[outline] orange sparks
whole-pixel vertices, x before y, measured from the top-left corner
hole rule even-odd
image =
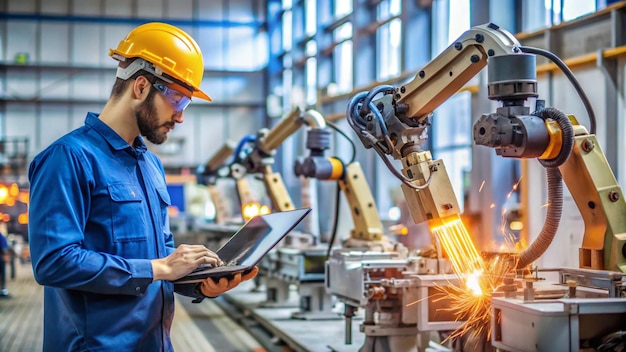
[[[448,338],[453,339],[463,336],[469,341],[479,342],[489,342],[491,334],[490,327],[491,317],[491,298],[493,293],[498,291],[502,288],[505,275],[515,267],[515,260],[508,254],[501,254],[491,258],[490,260],[484,263],[486,270],[477,277],[467,276],[468,287],[464,287],[449,285],[440,287],[441,294],[453,303],[449,309],[455,316],[459,320],[464,320],[465,322],[462,326],[453,332]],[[480,287],[483,293],[479,294],[469,286],[469,281],[477,279],[477,282],[472,284]]]
[[[489,341],[490,336],[491,304],[491,295],[502,286],[505,274],[515,267],[509,255],[498,255],[486,262],[475,247],[464,225],[457,217],[442,220],[442,224],[431,229],[434,235],[436,235],[450,260],[454,271],[462,283],[460,286],[450,285],[439,287],[444,297],[454,303],[448,308],[458,320],[466,321],[463,325],[447,338],[456,338],[465,336],[474,341]]]
[[[511,190],[507,195],[507,199],[511,197],[512,194],[518,190],[520,184],[522,179],[521,178],[513,185]]]
[[[458,216],[454,216],[450,219],[444,219],[442,224],[431,229],[433,233],[440,241],[444,250],[449,257],[453,267],[454,272],[458,275],[472,274],[483,270],[482,259],[479,253],[475,247],[464,225]]]

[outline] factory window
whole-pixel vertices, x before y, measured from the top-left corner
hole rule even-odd
[[[463,198],[465,193],[467,193],[466,187],[471,187],[471,184],[466,184],[465,179],[472,165],[471,152],[471,148],[456,148],[458,149],[444,150],[440,150],[432,157],[443,161],[447,172],[450,176],[450,180],[452,184],[452,187],[459,203],[462,212],[464,210],[465,202]]]
[[[340,42],[344,40],[349,39],[352,37],[352,32],[353,30],[352,23],[348,22],[338,27],[333,33],[333,40],[336,42]]]
[[[400,15],[401,11],[401,0],[383,0],[378,4],[377,11],[377,16],[379,21],[382,20],[399,15]]]
[[[306,101],[307,105],[314,105],[317,100],[317,62],[316,58],[313,57],[306,60]]]
[[[293,35],[293,28],[292,13],[290,9],[284,12],[282,19],[282,29],[283,37],[282,35],[283,44],[282,48],[285,52],[290,51],[292,47]]]
[[[337,93],[343,93],[351,91],[353,88],[353,66],[353,48],[352,41],[348,38],[352,38],[352,23],[348,22],[336,28],[333,34],[333,40],[338,43],[333,52],[333,64]]]
[[[226,52],[225,57],[230,59],[224,61],[221,69],[228,70],[257,70],[266,66],[268,61],[268,51],[269,45],[266,33],[257,33],[256,29],[248,27],[242,27],[240,28],[230,28],[226,30],[226,35],[227,45],[223,48]]]
[[[550,26],[550,7],[544,5],[546,0],[530,0],[522,2],[522,17],[523,21],[522,26],[522,32],[531,32],[539,30]]]
[[[469,0],[451,0],[449,1],[437,1],[433,2],[432,18],[432,53],[433,57],[438,55],[462,34],[470,28],[469,4]]]
[[[567,0],[563,1],[563,5],[562,12],[560,8],[561,2],[552,0],[554,4],[555,13],[557,10],[562,13],[562,17],[563,21],[569,21],[587,14],[592,13],[596,11],[596,1]],[[551,0],[546,0],[547,2]]]
[[[305,71],[306,69],[306,103],[309,105],[314,105],[317,101],[317,61],[315,57],[317,50],[317,43],[311,40],[306,43],[306,55],[307,57]]]
[[[450,20],[448,26],[448,30],[447,43],[450,44],[455,40],[462,34],[470,28],[470,17],[469,0],[451,0],[450,3],[449,16]]]
[[[312,36],[316,34],[317,30],[317,9],[316,4],[317,0],[307,0],[305,6],[305,34],[308,36]]]
[[[337,18],[338,18],[342,17],[351,13],[353,9],[352,6],[352,0],[336,0],[334,5],[334,13]]]
[[[454,95],[437,109],[437,116],[433,118],[433,123],[440,127],[431,133],[433,141],[432,142],[433,149],[453,149],[460,146],[467,147],[471,146],[472,140],[471,135],[472,127],[471,94],[468,92],[461,92]]]
[[[433,119],[433,128],[431,132],[431,139],[433,155],[434,158],[443,160],[445,164],[456,194],[459,197],[464,194],[463,185],[463,176],[465,172],[471,169],[471,138],[472,125],[471,94],[468,92],[461,92],[454,95],[438,108]],[[463,200],[459,198],[460,206],[463,207]]]
[[[284,55],[282,61],[283,68],[287,69],[291,69],[293,66],[293,57],[290,55]]]
[[[378,65],[377,80],[384,80],[393,77],[397,77],[400,73],[400,59],[401,27],[401,23],[400,19],[395,19],[380,27],[377,32],[377,41],[379,46],[378,55]]]
[[[378,66],[377,71],[377,80],[383,80],[400,75],[401,39],[401,19],[392,17],[400,15],[401,9],[401,0],[384,0],[379,3],[377,10],[377,18],[378,22],[389,21],[377,29],[377,43],[378,47],[377,52],[378,57],[377,62]]]
[[[528,0],[522,2],[522,16],[523,20],[522,29],[523,32],[532,32],[553,26],[579,17],[597,11],[597,6],[596,1],[564,0]]]
[[[293,88],[292,90],[293,82],[293,72],[291,68],[291,59],[289,56],[285,56],[283,62],[288,61],[288,67],[285,63],[285,68],[282,73],[282,84],[283,102],[283,106],[285,110],[289,110],[291,107],[291,103],[293,98],[292,96]]]
[[[315,41],[311,40],[306,43],[305,52],[306,56],[308,57],[312,57],[316,55],[317,53],[317,44]]]

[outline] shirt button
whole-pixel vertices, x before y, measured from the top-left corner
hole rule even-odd
[[[132,192],[130,193],[132,197],[135,197],[135,192],[134,191],[130,191]]]
[[[136,291],[138,292],[142,289],[140,287],[136,287]]]

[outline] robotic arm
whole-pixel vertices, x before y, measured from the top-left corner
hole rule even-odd
[[[353,96],[347,110],[347,119],[365,147],[375,149],[395,176],[399,178],[413,218],[416,223],[427,221],[432,222],[459,215],[460,211],[448,176],[441,160],[433,160],[429,152],[421,149],[426,139],[432,111],[449,98],[488,64],[488,98],[503,103],[494,114],[483,115],[474,125],[474,140],[478,144],[495,148],[499,156],[520,158],[538,158],[548,171],[549,199],[550,206],[544,227],[537,241],[521,254],[519,267],[523,267],[538,258],[551,242],[560,221],[559,189],[561,185],[561,172],[585,221],[586,229],[580,256],[580,266],[598,269],[626,271],[626,221],[623,220],[626,208],[621,191],[594,137],[581,126],[572,126],[572,119],[554,108],[540,109],[532,114],[524,104],[526,98],[537,97],[535,54],[540,50],[521,46],[513,35],[493,24],[487,24],[470,28],[442,53],[423,68],[412,81],[399,87],[381,86]],[[402,161],[402,174],[394,169],[386,155]],[[584,93],[578,90],[586,106],[590,109]]]
[[[350,205],[355,226],[351,237],[367,241],[382,239],[382,223],[379,218],[375,204],[362,170],[358,163],[352,163],[346,166],[337,158],[324,158],[324,150],[330,148],[330,133],[326,128],[326,121],[320,113],[311,109],[301,112],[299,108],[295,108],[273,128],[269,130],[264,129],[260,131],[253,143],[252,151],[241,161],[242,173],[262,173],[265,186],[275,208],[281,211],[295,209],[279,173],[272,172],[273,156],[277,148],[289,137],[305,125],[309,127],[307,134],[307,147],[310,151],[310,155],[304,159],[296,161],[295,170],[295,175],[325,180],[337,180],[341,189],[346,196]]]
[[[363,245],[370,246],[375,242],[381,243],[383,236],[383,230],[374,199],[360,164],[353,161],[346,165],[340,159],[333,157],[325,157],[324,151],[330,148],[330,132],[326,128],[325,120],[319,113],[315,112],[319,117],[320,124],[308,131],[306,145],[310,152],[308,156],[296,162],[294,170],[296,175],[321,180],[336,180],[339,187],[345,196],[350,206],[353,223],[355,227],[351,230],[350,241],[345,247],[354,246],[359,248]]]
[[[274,127],[270,130],[262,129],[254,140],[252,150],[241,162],[241,167],[239,171],[235,172],[240,179],[245,173],[259,173],[263,175],[264,184],[275,209],[282,211],[295,209],[293,203],[287,191],[280,174],[273,172],[271,167],[274,162],[274,158],[275,151],[285,140],[296,132],[305,124],[311,127],[311,129],[316,129],[324,125],[324,119],[320,114],[312,110],[301,112],[299,108],[295,108]]]
[[[275,150],[304,123],[300,115],[300,110],[297,108],[290,112],[290,114],[281,120],[278,125],[270,130],[264,128],[259,131],[255,137],[250,139],[252,146],[251,151],[242,159],[238,160],[235,164],[231,166],[231,172],[236,179],[242,179],[247,174],[262,174],[264,185],[272,202],[273,208],[279,211],[293,210],[295,208],[290,196],[287,191],[280,174],[273,172],[272,167],[274,163],[274,158]]]
[[[366,148],[373,148],[383,159],[392,172],[403,182],[402,187],[414,220],[417,223],[459,215],[460,209],[442,160],[433,160],[430,152],[421,150],[427,138],[426,130],[430,123],[431,112],[451,96],[487,65],[487,58],[505,61],[519,68],[514,77],[500,77],[490,85],[490,96],[496,97],[503,92],[520,99],[536,95],[536,86],[533,55],[523,54],[519,49],[519,44],[511,34],[490,24],[475,27],[465,33],[439,56],[425,66],[411,82],[398,88],[383,85],[371,91],[357,94],[350,102],[347,113],[348,120]],[[384,154],[402,160],[402,175],[392,167]],[[382,93],[382,97],[374,99]]]
[[[225,162],[233,153],[234,149],[230,142],[228,142],[223,146],[209,159],[205,165],[198,170],[197,175],[197,183],[205,184],[214,203],[216,211],[215,218],[215,223],[224,223],[229,216],[226,203],[216,187],[217,179],[225,176],[228,172]]]

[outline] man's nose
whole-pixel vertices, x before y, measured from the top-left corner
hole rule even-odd
[[[173,115],[173,121],[180,124],[183,123],[184,118],[183,115],[183,111],[179,111]]]

